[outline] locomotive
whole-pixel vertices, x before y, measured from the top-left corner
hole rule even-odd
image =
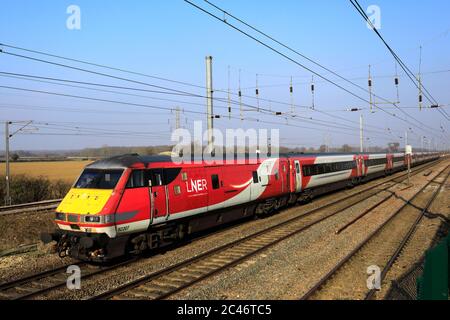
[[[284,207],[307,201],[318,195],[358,184],[405,169],[408,163],[413,166],[437,159],[440,155],[433,153],[417,153],[412,155],[381,153],[360,154],[289,154],[263,158],[258,156],[254,159],[247,158],[243,161],[227,161],[220,165],[199,161],[180,165],[173,162],[170,156],[140,156],[136,154],[123,155],[97,161],[87,165],[54,213],[57,229],[52,233],[42,234],[41,239],[44,243],[56,242],[56,250],[61,257],[69,256],[81,260],[104,262],[129,254],[138,254],[145,251],[162,247],[180,240],[189,235],[251,216],[264,216],[275,212]]]

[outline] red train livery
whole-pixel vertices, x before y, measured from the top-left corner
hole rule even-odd
[[[56,248],[61,257],[68,255],[83,260],[104,261],[128,254],[157,248],[181,239],[190,234],[247,217],[271,214],[281,208],[311,199],[316,195],[359,183],[404,169],[408,160],[412,166],[436,159],[440,156],[433,153],[415,154],[411,157],[401,154],[324,154],[320,155],[292,154],[272,158],[247,160],[242,163],[225,163],[221,165],[209,165],[203,162],[179,165],[174,164],[169,156],[154,156],[124,155],[98,161],[87,166],[57,209],[55,221],[58,228],[54,233],[41,235],[44,242],[56,241]]]

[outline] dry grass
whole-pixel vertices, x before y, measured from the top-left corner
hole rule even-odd
[[[26,175],[34,177],[46,177],[51,181],[62,180],[71,183],[78,177],[84,167],[92,161],[56,161],[54,162],[14,162],[10,164],[12,176],[17,175]],[[5,171],[5,163],[0,163],[0,171],[3,175]]]

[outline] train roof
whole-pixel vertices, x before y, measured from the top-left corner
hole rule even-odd
[[[160,163],[171,162],[171,156],[165,155],[160,155],[142,156],[138,154],[124,154],[126,155],[121,155],[103,159],[94,162],[88,165],[86,168],[93,169],[123,169],[131,167],[137,164],[142,164],[146,166],[152,163]],[[318,153],[289,153],[287,154],[281,154],[278,156],[283,157],[291,158],[296,157],[320,157],[328,156],[326,157],[341,156],[350,156],[359,153],[326,153],[322,154]],[[366,153],[364,154],[377,155],[383,155],[387,153]]]
[[[85,168],[94,169],[123,169],[131,167],[136,164],[144,164],[145,166],[151,163],[167,162],[171,161],[171,157],[166,155],[162,155],[142,156],[138,154],[124,154],[126,155],[121,155],[103,159],[96,161],[89,165]]]

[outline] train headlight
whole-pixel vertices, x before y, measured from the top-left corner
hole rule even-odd
[[[100,221],[100,216],[86,216],[85,218],[85,222],[92,223],[99,223]]]
[[[56,212],[55,214],[55,218],[56,220],[65,221],[65,215],[64,213]]]
[[[114,220],[114,216],[112,215],[105,215],[104,218],[105,223],[112,223]]]

